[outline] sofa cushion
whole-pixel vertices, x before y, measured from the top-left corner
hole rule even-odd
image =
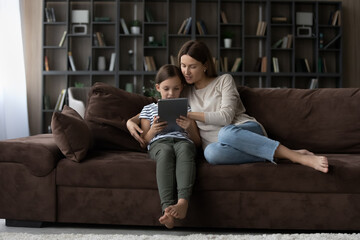
[[[248,114],[256,118],[265,128],[270,138],[276,139],[288,147],[295,149],[305,148],[318,153],[324,152],[329,153],[360,153],[360,113],[359,109],[360,95],[360,89],[318,89],[314,90],[304,89],[266,89],[242,87],[239,90],[240,95]]]
[[[360,193],[360,188],[356,187],[360,179],[360,154],[327,154],[330,165],[330,169],[329,173],[325,174],[308,167],[293,163],[287,160],[280,160],[279,164],[273,164],[269,162],[264,162],[233,165],[211,165],[202,159],[198,159],[196,178],[194,191],[256,191],[275,192],[338,193]],[[81,164],[77,164],[67,159],[60,161],[57,168],[56,185],[63,186],[89,188],[110,188],[133,189],[157,189],[156,176],[156,162],[150,159],[147,153],[123,151],[96,150],[91,152]]]
[[[129,151],[107,150],[93,150],[81,164],[77,164],[67,159],[60,161],[57,167],[56,183],[61,186],[82,187],[111,188],[150,189],[157,189],[156,176],[155,178],[156,168],[156,162],[150,159],[147,153]]]
[[[56,144],[52,134],[41,134],[37,135],[20,138],[12,139],[0,141],[0,162],[7,163],[19,163],[25,165],[32,175],[39,177],[46,176],[53,171],[57,164],[59,160],[63,158],[63,156],[60,151]]]
[[[80,115],[73,109],[65,105],[62,112],[54,112],[51,123],[52,130],[56,144],[64,155],[68,158],[75,162],[79,162],[85,158],[88,151],[92,145],[92,135],[90,130],[86,123]]]
[[[90,91],[87,107],[85,114],[85,118],[94,136],[96,147],[102,149],[116,149],[123,150],[144,151],[139,144],[130,134],[127,129],[126,124],[127,120],[137,114],[142,110],[143,106],[157,101],[156,99],[133,93],[130,93],[123,90],[104,83],[96,82]]]

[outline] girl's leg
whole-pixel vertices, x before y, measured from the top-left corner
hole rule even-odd
[[[193,143],[186,140],[177,139],[174,147],[176,158],[176,176],[178,197],[178,201],[175,205],[168,207],[165,211],[169,213],[176,218],[182,219],[186,217],[188,207],[188,203],[190,198],[195,180],[196,168],[195,161],[196,153],[196,149]]]
[[[176,162],[174,150],[172,146],[172,139],[161,139],[151,144],[151,147],[149,151],[150,157],[156,161],[156,175],[158,188],[162,207],[163,212],[167,207],[176,203],[176,190],[175,167]]]
[[[261,126],[255,122],[248,122],[240,125],[229,125],[224,127],[219,131],[217,143],[213,143],[206,147],[204,154],[208,162],[214,164],[236,164],[256,162],[264,161],[265,158],[273,163],[274,153],[279,144],[279,143],[264,136]]]

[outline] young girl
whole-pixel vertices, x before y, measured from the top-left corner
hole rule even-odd
[[[141,112],[139,117],[141,121],[142,136],[148,146],[150,157],[156,161],[156,175],[163,214],[159,219],[160,223],[165,225],[168,228],[174,228],[174,218],[182,219],[185,218],[187,212],[189,199],[191,194],[195,178],[195,168],[196,146],[200,146],[201,142],[196,122],[184,116],[177,119],[177,124],[185,131],[167,132],[162,132],[166,126],[166,122],[159,121],[157,104],[153,103],[145,106]],[[179,68],[173,65],[165,65],[159,69],[155,79],[156,89],[160,94],[162,99],[179,98],[185,84],[185,80]]]

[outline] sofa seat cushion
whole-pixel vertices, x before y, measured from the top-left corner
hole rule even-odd
[[[195,187],[194,191],[256,191],[279,192],[336,193],[354,193],[354,191],[360,192],[360,188],[353,186],[360,181],[360,155],[351,154],[332,154],[327,155],[331,166],[329,173],[325,174],[307,167],[298,164],[294,164],[286,160],[279,160],[279,164],[276,165],[269,162],[235,165],[210,165],[204,160],[198,160]],[[75,163],[67,159],[60,161],[57,168],[57,185],[79,187],[113,188],[136,189],[157,189],[156,176],[156,165],[154,161],[150,159],[146,153],[119,151],[97,151],[92,153],[82,163]]]
[[[288,160],[277,160],[278,164],[273,164],[269,162],[234,165],[218,165],[202,164],[197,173],[197,181],[196,188],[200,190],[216,190],[231,191],[235,190],[248,191],[285,192],[328,193],[360,193],[360,188],[357,186],[360,181],[360,154],[323,154],[328,157],[330,166],[329,172],[325,174],[308,167],[293,163]]]
[[[125,151],[95,150],[88,154],[87,158],[80,163],[74,162],[68,159],[64,159],[60,161],[57,167],[57,174],[56,181],[57,185],[65,186],[84,187],[107,188],[126,188],[157,189],[156,176],[155,178],[156,167],[155,162],[149,158],[147,153]]]
[[[50,134],[40,134],[38,135],[1,141],[0,142],[0,162],[4,162],[17,163],[25,165],[32,175],[39,177],[47,176],[48,174],[52,172],[59,160],[63,158],[63,156],[61,152],[57,146],[52,135]]]

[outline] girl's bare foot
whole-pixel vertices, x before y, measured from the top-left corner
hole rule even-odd
[[[183,219],[186,217],[188,206],[188,201],[185,199],[179,199],[177,204],[173,205],[170,206],[165,209],[165,212],[168,213],[172,216],[179,219]]]
[[[173,228],[174,226],[174,217],[172,216],[168,213],[164,212],[163,217],[162,215],[159,219],[159,222],[164,225],[169,229]]]
[[[326,173],[328,172],[329,165],[328,164],[328,160],[327,158],[323,156],[311,155],[306,154],[302,154],[300,158],[299,159],[299,163],[313,168],[316,170]]]

